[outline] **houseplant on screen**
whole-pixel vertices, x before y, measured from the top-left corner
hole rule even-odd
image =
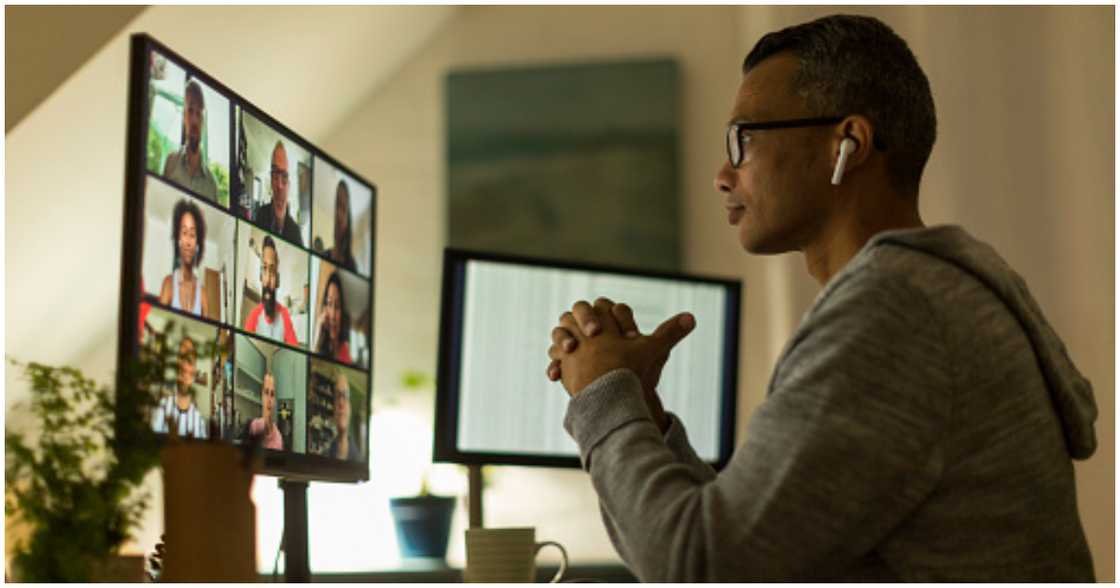
[[[87,581],[111,578],[115,555],[136,528],[151,498],[139,489],[147,473],[159,464],[159,445],[145,418],[157,399],[150,391],[162,380],[165,368],[171,364],[170,355],[158,343],[141,351],[141,358],[131,364],[117,391],[91,380],[78,369],[7,360],[30,385],[28,401],[14,404],[15,417],[31,413],[29,430],[21,431],[9,424],[5,434],[5,503],[6,525],[14,579],[25,581]],[[137,576],[142,575],[142,560],[138,560]],[[130,573],[128,579],[140,581]]]

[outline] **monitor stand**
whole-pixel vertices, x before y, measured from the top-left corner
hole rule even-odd
[[[482,466],[478,464],[467,465],[468,469],[468,500],[469,528],[483,528],[482,493],[483,480],[482,473]]]
[[[310,583],[308,543],[307,481],[280,479],[278,483],[284,494],[284,529],[281,541],[281,547],[285,554],[285,581],[289,583]]]

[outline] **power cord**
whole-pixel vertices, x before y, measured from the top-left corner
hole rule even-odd
[[[278,565],[280,554],[285,550],[286,534],[286,528],[282,528],[281,538],[274,561],[274,565],[272,573],[272,582],[275,583],[278,581]]]

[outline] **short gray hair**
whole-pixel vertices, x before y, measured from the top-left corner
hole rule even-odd
[[[843,116],[859,114],[870,119],[877,142],[886,145],[888,175],[893,185],[904,192],[917,192],[922,174],[936,139],[936,114],[928,80],[905,41],[884,23],[872,17],[849,15],[833,15],[765,34],[744,59],[742,70],[744,75],[767,58],[785,51],[792,52],[800,60],[800,69],[791,90],[805,97],[809,108],[818,116]]]

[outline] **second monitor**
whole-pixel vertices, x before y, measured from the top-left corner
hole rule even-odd
[[[681,311],[689,311],[698,319],[696,329],[675,348],[657,387],[664,406],[680,418],[699,457],[718,467],[726,463],[734,446],[733,438],[737,374],[740,286],[739,282],[687,275],[573,264],[449,249],[445,251],[436,418],[435,460],[457,463],[579,467],[578,450],[562,426],[569,396],[558,382],[550,382],[545,375],[550,334],[560,315],[579,299],[591,301],[600,296],[631,305],[640,331],[649,334],[659,322]]]

